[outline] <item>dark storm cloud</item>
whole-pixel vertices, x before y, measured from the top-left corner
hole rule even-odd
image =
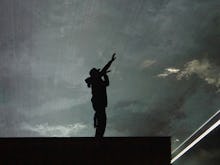
[[[177,83],[172,85],[172,87],[178,87],[181,85],[182,87],[181,91],[175,93],[175,95],[169,93],[163,93],[168,90],[172,88],[160,90],[162,94],[158,94],[156,90],[153,96],[148,100],[144,98],[142,101],[138,100],[126,100],[118,102],[113,108],[115,115],[110,116],[110,122],[113,126],[112,127],[116,129],[120,129],[120,131],[124,131],[129,132],[129,135],[152,135],[156,136],[161,135],[165,136],[168,135],[173,135],[175,131],[178,131],[178,135],[182,130],[185,134],[183,128],[181,131],[176,130],[178,124],[178,121],[186,118],[186,114],[183,108],[184,104],[186,103],[188,99],[196,90],[195,86],[196,84],[186,86],[187,82],[181,84],[183,85]],[[152,94],[153,92],[147,91]]]
[[[169,135],[182,141],[196,129],[219,108],[219,93],[215,93],[219,83],[219,58],[218,54],[219,50],[219,4],[218,0],[207,1],[203,0],[192,1],[188,0],[111,0],[107,1],[97,0],[88,0],[84,1],[74,0],[46,0],[42,1],[36,0],[2,0],[0,8],[1,15],[0,24],[0,84],[1,136],[55,136],[59,135],[64,136],[93,136],[92,119],[93,112],[90,101],[90,91],[83,82],[92,67],[103,67],[115,50],[118,58],[112,66],[112,72],[110,73],[109,101],[108,113],[109,117],[107,132],[107,136]],[[190,77],[183,76],[181,80],[177,80],[176,76],[191,67],[190,62],[196,60],[198,64],[196,71],[190,72]],[[164,72],[166,68],[176,68],[180,70],[173,74],[169,74],[172,70],[166,70],[167,77],[161,78],[156,76]],[[204,65],[203,59],[208,62],[210,69],[199,71]],[[80,127],[80,131],[75,131]]]

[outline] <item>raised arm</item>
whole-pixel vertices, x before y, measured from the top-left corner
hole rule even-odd
[[[110,67],[112,63],[116,58],[115,56],[116,54],[115,52],[112,56],[111,60],[104,66],[100,73],[101,77],[102,76],[105,74],[106,74],[107,71]]]

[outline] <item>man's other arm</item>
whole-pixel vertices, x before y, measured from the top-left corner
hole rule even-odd
[[[104,79],[104,82],[105,86],[109,86],[109,79],[107,74],[105,74],[103,75]]]

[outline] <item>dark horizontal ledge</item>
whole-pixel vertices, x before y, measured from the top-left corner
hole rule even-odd
[[[171,150],[170,137],[107,137],[99,139],[91,137],[76,137],[48,138],[34,137],[32,138],[0,138],[0,150],[2,159],[0,159],[0,164],[68,164],[98,164],[102,165],[119,164],[132,164],[139,165],[137,164],[156,165],[166,165],[170,164]]]

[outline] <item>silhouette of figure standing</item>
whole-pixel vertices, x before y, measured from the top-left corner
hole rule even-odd
[[[105,131],[106,125],[106,114],[105,109],[107,106],[107,94],[106,87],[109,86],[109,79],[107,75],[108,72],[110,72],[110,70],[108,70],[112,63],[116,58],[115,55],[116,55],[115,52],[112,56],[111,60],[104,66],[102,70],[94,68],[90,70],[90,77],[89,77],[84,81],[86,82],[88,87],[90,88],[91,87],[92,92],[92,96],[91,100],[93,108],[95,112],[94,117],[94,128],[96,128],[95,138],[96,137],[103,137]]]

